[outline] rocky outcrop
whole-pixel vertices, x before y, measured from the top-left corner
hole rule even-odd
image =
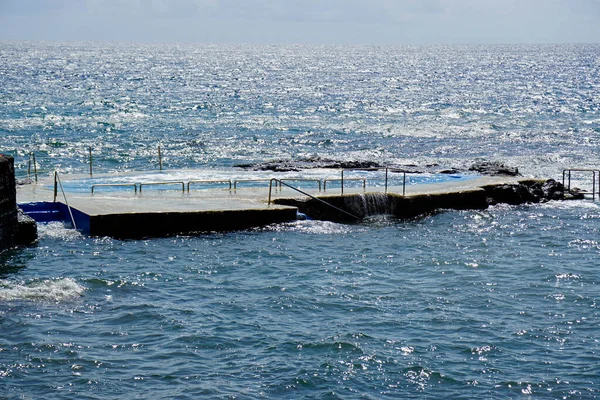
[[[517,205],[529,203],[541,203],[553,200],[559,200],[582,199],[584,195],[576,191],[567,191],[562,183],[552,180],[522,180],[515,184],[494,185],[484,186],[486,192],[487,202],[490,205],[502,203],[513,205]]]
[[[289,172],[301,171],[301,170],[321,168],[324,169],[357,169],[380,168],[381,166],[379,163],[371,161],[338,161],[322,159],[309,159],[305,160],[276,160],[262,163],[252,164],[239,164],[235,167],[258,171]]]
[[[483,175],[494,176],[520,176],[518,168],[509,167],[499,162],[481,160],[474,163],[469,169],[469,171],[477,172]]]
[[[454,174],[469,171],[491,176],[520,176],[518,168],[510,167],[500,162],[495,161],[479,160],[474,163],[468,168],[460,168],[454,167],[446,168],[437,164],[429,164],[420,166],[412,164],[402,165],[385,165],[375,161],[345,160],[334,160],[315,157],[295,160],[289,159],[274,160],[266,162],[234,165],[235,167],[249,170],[262,171],[285,172],[294,172],[311,169],[354,169],[389,168],[416,174],[423,173],[431,173]]]

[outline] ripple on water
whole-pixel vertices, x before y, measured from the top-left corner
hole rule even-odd
[[[307,220],[244,232],[137,241],[85,237],[58,224],[41,224],[39,245],[3,255],[0,300],[0,377],[6,397],[173,398],[595,398],[600,384],[597,299],[600,207],[596,201],[572,201],[520,206],[496,206],[480,211],[443,211],[406,221],[377,217],[352,225]],[[187,180],[201,164],[200,179],[231,177],[233,164],[285,160],[375,160],[384,164],[467,168],[478,157],[497,159],[529,175],[558,178],[565,165],[595,166],[600,162],[597,147],[597,45],[550,46],[358,47],[143,45],[4,43],[0,46],[5,90],[0,91],[0,130],[5,152],[15,153],[18,172],[26,174],[29,153],[35,151],[43,171],[88,172],[88,146],[93,146],[95,173],[145,171],[130,178]],[[234,170],[236,175],[266,177],[271,172]],[[157,172],[157,144],[161,144],[165,172]],[[320,177],[332,171],[303,171]]]

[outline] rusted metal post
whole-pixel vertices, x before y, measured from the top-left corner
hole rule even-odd
[[[158,149],[159,166],[159,168],[161,172],[163,168],[162,167],[162,158],[161,151],[161,147],[159,144]]]

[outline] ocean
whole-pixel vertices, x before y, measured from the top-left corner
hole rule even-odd
[[[37,244],[0,254],[0,398],[168,399],[395,399],[399,398],[576,399],[600,398],[600,262],[600,206],[588,199],[517,206],[497,205],[485,210],[461,211],[444,210],[406,221],[379,214],[354,224],[307,220],[236,232],[140,240],[88,237],[57,223],[40,224]],[[271,174],[238,166],[278,161],[301,164],[374,161],[428,172],[444,169],[464,171],[477,160],[494,160],[519,169],[523,176],[560,179],[564,168],[598,168],[600,157],[600,45],[412,46],[309,46],[0,42],[0,152],[14,156],[19,180],[31,175],[30,154],[35,153],[37,174],[48,176],[58,169],[63,177],[88,173],[90,148],[96,173],[113,175],[137,173],[179,174],[190,170],[204,176]],[[592,186],[588,174],[579,173],[574,184]],[[163,172],[158,172],[158,145],[161,149]]]

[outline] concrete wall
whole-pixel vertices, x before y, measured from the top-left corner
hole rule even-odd
[[[18,222],[18,215],[16,205],[16,190],[14,172],[14,159],[8,156],[0,155],[0,251],[6,250],[16,244],[16,237]]]
[[[180,234],[193,234],[203,232],[221,232],[242,230],[276,223],[287,222],[296,220],[297,212],[296,208],[283,208],[279,209],[265,209],[183,212],[149,213],[134,213],[99,215],[89,217],[89,233],[93,236],[109,236],[121,239],[138,239],[152,237],[162,237]]]
[[[426,194],[410,196],[403,196],[395,194],[375,193],[321,196],[320,198],[333,206],[343,210],[357,217],[356,219],[323,203],[313,199],[284,198],[276,199],[274,203],[297,207],[299,211],[316,220],[326,220],[338,222],[351,222],[373,215],[387,214],[402,218],[410,218],[429,213],[439,209],[487,209],[486,192],[483,188],[456,192],[447,192],[435,194]]]
[[[273,203],[297,207],[303,213],[312,219],[345,222],[363,218],[370,215],[389,214],[401,218],[411,218],[430,213],[437,210],[446,209],[464,210],[469,209],[485,209],[490,205],[501,203],[516,205],[531,203],[537,203],[552,200],[560,200],[584,198],[576,193],[566,193],[563,185],[553,180],[522,180],[515,184],[506,184],[490,185],[475,189],[403,196],[391,193],[387,194],[358,194],[323,196],[318,197],[333,206],[355,215],[356,219],[320,201],[313,199],[283,198],[275,199]]]

